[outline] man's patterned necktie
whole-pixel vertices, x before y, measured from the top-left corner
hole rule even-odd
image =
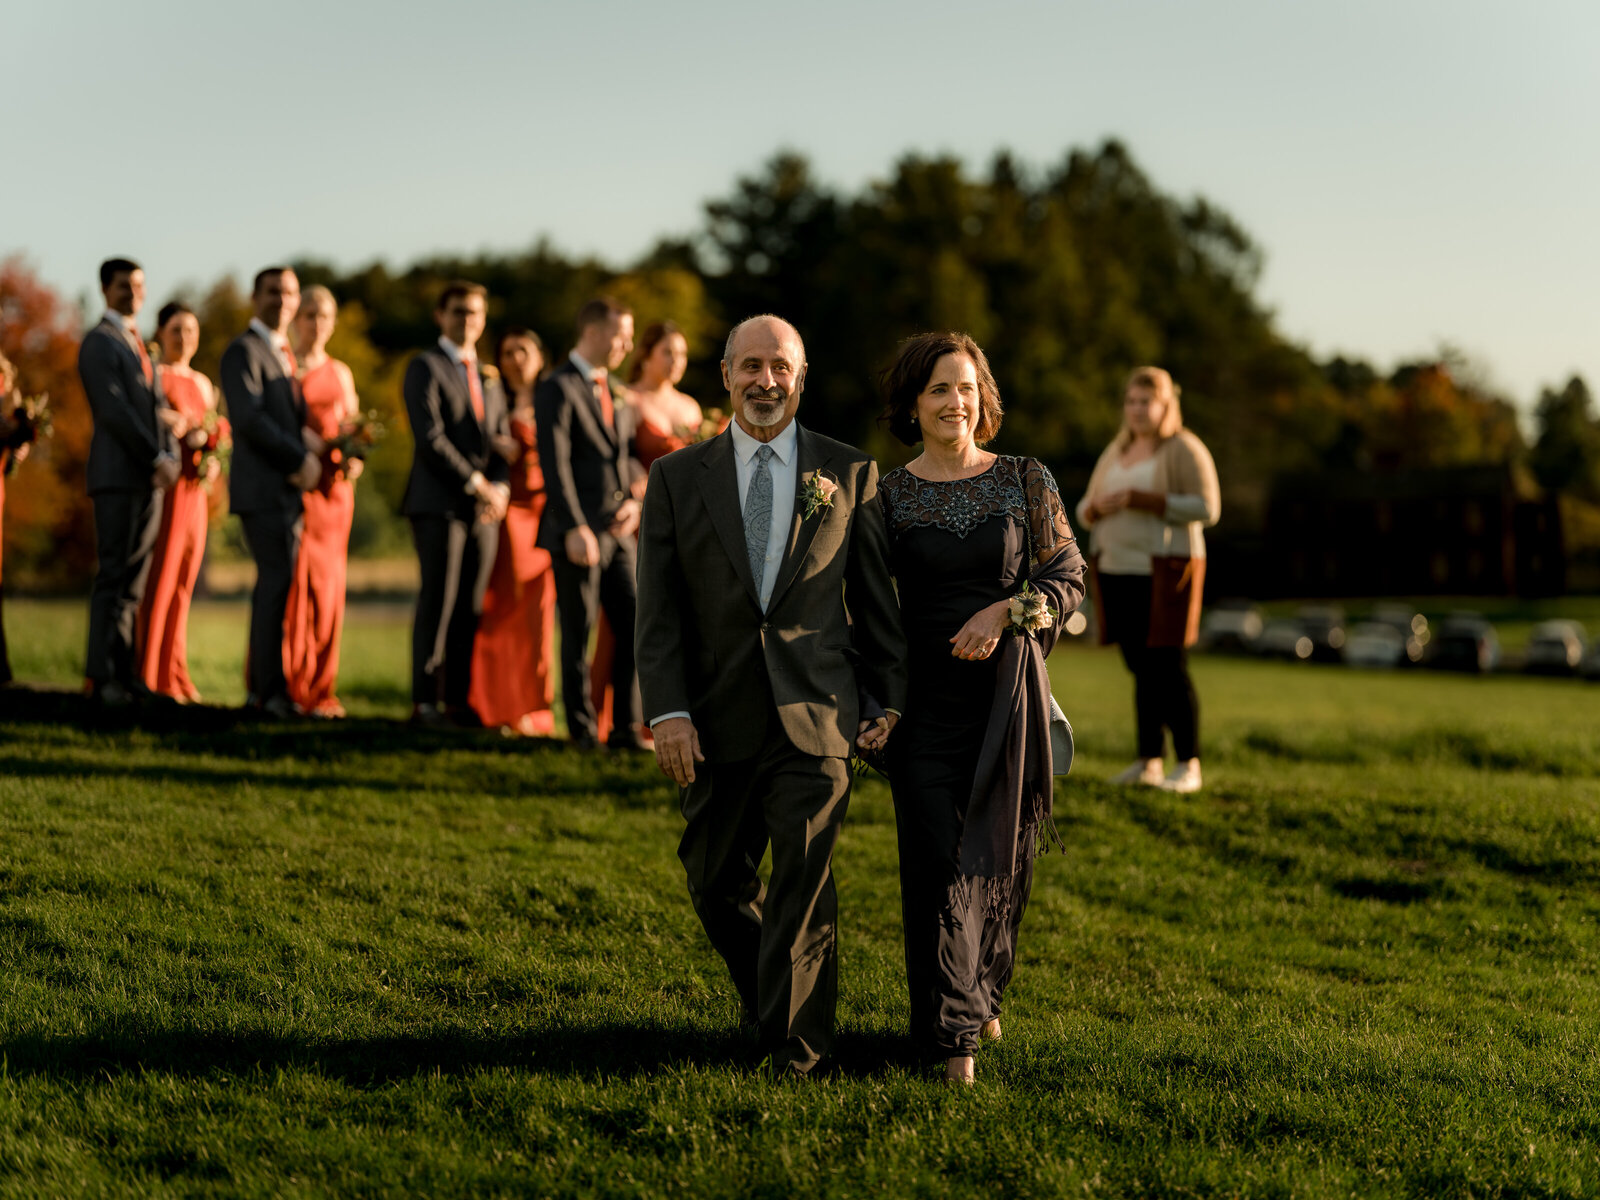
[[[743,514],[746,541],[752,576],[759,597],[761,593],[773,512],[773,482],[769,464],[774,452],[769,445],[761,445],[757,451],[757,462],[747,490]]]

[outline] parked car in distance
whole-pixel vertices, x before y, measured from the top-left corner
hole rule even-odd
[[[1342,660],[1342,652],[1346,640],[1345,615],[1341,608],[1331,605],[1308,605],[1300,609],[1296,618],[1306,636],[1312,640],[1311,660],[1321,662],[1338,662]]]
[[[1581,662],[1578,669],[1579,676],[1587,680],[1600,682],[1600,643],[1595,643],[1591,648],[1588,654]]]
[[[1524,670],[1531,673],[1562,675],[1575,674],[1586,655],[1589,647],[1586,632],[1581,624],[1573,620],[1554,619],[1541,622],[1531,630],[1524,660]]]
[[[1408,656],[1408,639],[1389,623],[1377,621],[1367,621],[1356,625],[1348,633],[1342,650],[1345,664],[1355,667],[1380,668],[1394,668],[1412,661]]]
[[[1207,608],[1202,617],[1199,634],[1201,648],[1218,652],[1247,653],[1251,651],[1265,628],[1265,618],[1259,606],[1249,600],[1225,599]]]
[[[1314,644],[1298,620],[1283,618],[1268,620],[1252,649],[1261,656],[1303,661],[1311,659]]]
[[[1408,606],[1390,603],[1375,606],[1369,620],[1390,626],[1402,636],[1405,652],[1405,663],[1416,664],[1421,662],[1433,635],[1427,617]]]
[[[1485,673],[1494,670],[1500,662],[1500,645],[1493,626],[1478,613],[1457,613],[1446,617],[1441,623],[1437,636],[1433,640],[1427,664],[1437,669]]]

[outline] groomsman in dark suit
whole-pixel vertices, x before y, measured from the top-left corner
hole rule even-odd
[[[552,554],[561,636],[561,682],[569,733],[575,745],[594,746],[599,728],[591,697],[586,653],[599,608],[605,612],[615,638],[612,678],[614,723],[608,744],[614,748],[643,748],[634,646],[636,599],[636,533],[641,509],[629,490],[637,467],[632,457],[636,418],[633,408],[618,402],[609,377],[633,348],[632,312],[606,297],[584,304],[577,317],[577,342],[568,359],[539,384],[534,397],[540,461],[546,483],[546,503],[537,541]]]
[[[229,344],[220,363],[222,388],[233,435],[229,508],[239,516],[258,572],[251,603],[247,665],[248,705],[279,720],[297,713],[288,693],[283,661],[285,611],[297,561],[303,526],[303,492],[315,487],[320,475],[321,438],[305,427],[305,409],[296,378],[296,364],[285,333],[299,306],[300,292],[296,273],[281,265],[261,270],[255,277],[252,294],[254,314],[246,331]]]
[[[442,337],[411,360],[404,379],[404,399],[415,442],[414,458],[402,508],[411,521],[422,573],[412,638],[413,720],[420,724],[482,725],[469,703],[474,642],[509,497],[509,464],[494,448],[498,440],[510,437],[508,411],[498,375],[479,364],[476,349],[486,325],[487,291],[479,284],[458,281],[445,286],[434,312]]]
[[[167,405],[156,389],[154,370],[135,321],[144,299],[144,275],[137,263],[116,257],[101,264],[99,278],[107,309],[103,319],[86,333],[79,350],[78,369],[92,411],[94,427],[87,470],[87,483],[95,514],[97,568],[91,594],[86,677],[93,696],[103,703],[121,705],[147,692],[137,675],[134,645],[138,611],[160,525],[164,491],[179,477],[177,442],[156,413]]]

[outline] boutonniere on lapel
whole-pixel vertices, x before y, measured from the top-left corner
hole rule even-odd
[[[500,378],[500,373],[496,366],[485,364],[480,364],[479,369],[484,380],[489,383],[497,383]]]
[[[808,520],[820,510],[831,508],[839,486],[837,482],[824,474],[820,469],[809,474],[804,480],[801,491],[803,505],[802,520]]]

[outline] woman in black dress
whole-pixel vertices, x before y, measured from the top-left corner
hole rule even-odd
[[[999,431],[999,394],[982,350],[965,334],[941,332],[907,340],[888,375],[886,420],[901,441],[924,444],[917,459],[884,475],[880,488],[908,646],[910,702],[886,749],[898,827],[904,928],[913,1038],[929,1056],[946,1061],[946,1078],[970,1082],[979,1038],[999,1038],[1000,997],[1012,974],[1017,932],[1029,894],[1038,839],[1054,833],[1050,819],[1053,779],[1049,732],[1049,685],[1044,662],[1064,619],[1084,598],[1084,568],[1053,476],[1037,459],[996,455],[981,448]],[[1011,602],[1026,586],[1045,596],[1056,617],[1048,628],[1017,629]]]

